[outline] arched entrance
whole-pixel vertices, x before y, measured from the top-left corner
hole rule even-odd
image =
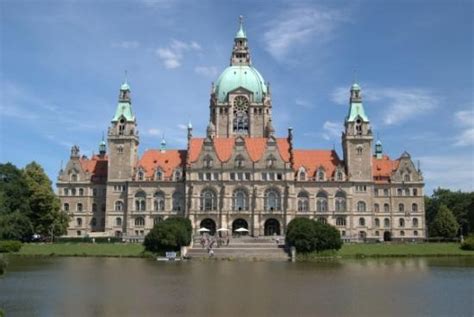
[[[264,224],[264,234],[265,236],[280,235],[280,225],[279,221],[273,218],[269,218],[271,219],[266,220]]]
[[[234,233],[236,229],[242,228],[249,229],[248,226],[248,222],[245,220],[241,218],[237,218],[239,219],[234,220],[232,224],[232,232]]]
[[[385,231],[383,237],[384,241],[391,241],[391,233],[389,231]]]
[[[214,220],[209,218],[205,218],[207,219],[202,220],[200,224],[200,228],[206,228],[210,230],[209,233],[209,234],[214,235],[216,231],[216,224]]]

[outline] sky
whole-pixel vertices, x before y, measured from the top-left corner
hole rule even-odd
[[[361,85],[365,109],[376,137],[382,141],[385,154],[395,159],[407,150],[415,162],[420,162],[428,194],[438,187],[467,191],[474,191],[474,103],[473,88],[474,2],[467,0],[361,1],[216,1],[152,0],[66,1],[0,0],[0,163],[11,162],[21,168],[33,160],[39,162],[54,182],[62,165],[68,161],[71,145],[77,144],[86,156],[98,151],[98,145],[114,114],[120,85],[127,78],[132,90],[132,100],[140,134],[140,152],[159,147],[162,136],[166,138],[168,148],[186,148],[186,123],[192,122],[195,136],[203,136],[208,122],[211,84],[228,65],[239,15],[243,16],[254,66],[271,85],[274,126],[279,136],[286,136],[288,127],[294,127],[295,148],[334,149],[342,156],[340,136],[348,109],[349,87],[355,80]]]

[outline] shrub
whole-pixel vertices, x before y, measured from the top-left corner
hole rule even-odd
[[[463,250],[474,251],[474,236],[468,236],[461,245],[461,249]]]
[[[445,205],[441,205],[438,211],[430,228],[430,236],[434,237],[455,238],[458,232],[459,226],[451,210]]]
[[[288,224],[286,238],[286,243],[291,246],[294,246],[298,252],[305,253],[315,251],[320,252],[326,250],[337,250],[341,248],[342,244],[339,231],[335,228],[333,226],[305,218],[295,218]]]
[[[55,241],[57,243],[92,243],[93,239],[94,239],[95,243],[113,243],[122,242],[122,239],[118,237],[95,237],[97,238],[87,237],[59,237],[61,238],[56,238]]]
[[[146,251],[154,252],[175,251],[179,251],[181,247],[189,245],[191,241],[192,227],[191,223],[188,219],[177,217],[171,217],[157,224],[154,227],[145,237],[144,244]]]
[[[0,253],[17,252],[21,249],[22,244],[20,241],[8,240],[2,240],[4,241],[0,241]]]
[[[0,276],[4,274],[6,270],[7,264],[7,262],[4,258],[0,256]]]

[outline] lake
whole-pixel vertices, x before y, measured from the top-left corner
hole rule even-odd
[[[180,263],[169,263],[157,262],[151,259],[114,258],[20,257],[10,256],[7,274],[0,279],[0,307],[4,309],[8,316],[472,316],[474,312],[474,258],[416,258],[345,260],[322,263],[211,261],[194,260]]]

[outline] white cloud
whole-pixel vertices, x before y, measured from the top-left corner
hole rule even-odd
[[[456,136],[455,145],[458,146],[467,146],[474,145],[474,110],[470,109],[471,110],[465,110],[456,112],[454,117],[456,125],[457,125],[463,128],[462,132]]]
[[[159,58],[163,61],[164,65],[167,69],[172,69],[180,67],[183,58],[185,53],[191,51],[197,51],[201,50],[201,46],[197,42],[193,41],[188,43],[173,39],[170,44],[166,47],[161,47],[156,49],[156,53]]]
[[[124,41],[120,42],[114,43],[113,42],[112,47],[126,49],[135,49],[139,47],[140,45],[141,44],[137,41]]]
[[[425,112],[435,109],[439,103],[438,98],[429,90],[417,88],[400,88],[382,87],[368,86],[362,90],[363,100],[374,103],[380,103],[384,105],[385,112],[383,116],[383,123],[386,125],[393,125],[401,123],[408,120],[413,117],[418,113]],[[349,96],[350,92],[348,87],[338,87],[333,92],[331,96],[332,101],[337,104],[348,105]]]
[[[213,66],[197,66],[193,69],[196,73],[207,77],[214,78],[217,76],[218,72],[218,71],[217,67]]]
[[[323,125],[323,130],[322,137],[326,140],[330,140],[334,138],[338,138],[341,136],[342,126],[340,123],[333,122],[329,121],[325,121]]]
[[[346,15],[341,11],[319,7],[300,7],[287,10],[268,24],[268,29],[263,36],[268,52],[277,59],[281,60],[289,54],[292,49],[296,51],[299,45],[303,45],[313,40],[317,40],[316,44],[320,44],[325,41],[331,38],[333,33],[340,23],[346,20]]]
[[[299,106],[306,109],[310,109],[314,108],[314,105],[306,100],[300,99],[296,99],[295,101],[295,105]]]
[[[187,125],[185,124],[179,124],[177,125],[178,129],[183,130],[187,130]]]
[[[150,128],[146,130],[145,129],[145,133],[148,135],[153,136],[161,136],[162,134],[161,130],[154,128]]]

